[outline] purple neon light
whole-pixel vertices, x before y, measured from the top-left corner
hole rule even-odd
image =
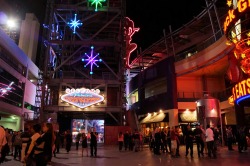
[[[14,82],[12,82],[8,85],[1,83],[0,84],[0,97],[5,96],[3,95],[8,95],[9,92],[13,89],[12,84],[13,86]]]
[[[86,61],[87,63],[83,66],[86,67],[89,65],[90,65],[90,74],[93,74],[93,66],[94,64],[97,68],[98,67],[100,66],[95,62],[102,62],[102,59],[97,59],[97,58],[99,55],[99,53],[98,53],[94,55],[94,46],[91,46],[91,48],[90,55],[86,53],[85,52],[85,57],[86,55],[87,59],[82,59],[82,61]]]

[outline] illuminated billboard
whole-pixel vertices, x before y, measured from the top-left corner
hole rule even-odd
[[[83,88],[77,89],[71,89],[67,88],[65,92],[67,93],[63,95],[62,94],[61,99],[64,101],[80,108],[84,108],[101,102],[105,99],[104,98],[101,94],[100,96],[100,90],[98,89],[87,89]]]

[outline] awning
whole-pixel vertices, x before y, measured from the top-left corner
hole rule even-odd
[[[149,115],[144,118],[139,122],[141,123],[148,123],[163,122],[169,122],[169,118],[168,113],[158,113],[160,114],[150,115]]]
[[[197,120],[197,116],[195,111],[191,112],[190,114],[190,112],[186,113],[180,113],[178,114],[179,122],[181,123],[184,122],[182,123],[186,122],[189,123],[198,121]]]

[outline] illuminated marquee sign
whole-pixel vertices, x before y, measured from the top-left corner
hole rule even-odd
[[[98,89],[87,89],[83,88],[79,89],[71,89],[67,88],[66,90],[66,94],[62,95],[61,98],[64,101],[80,108],[84,108],[98,103],[103,101],[104,99],[104,97],[98,93],[100,93],[100,90]]]
[[[232,92],[233,95],[229,97],[229,103],[232,104],[235,100],[238,105],[241,101],[242,101],[248,98],[250,98],[250,78],[247,79],[242,81],[237,84],[233,87]]]
[[[224,31],[226,35],[227,33],[229,28],[234,25],[236,21],[248,11],[249,11],[250,7],[250,1],[248,0],[239,0],[237,3],[237,7],[236,9],[232,9],[228,11],[228,14],[225,21],[224,22]]]

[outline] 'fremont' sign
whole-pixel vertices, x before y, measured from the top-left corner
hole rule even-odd
[[[66,89],[66,94],[62,95],[61,98],[64,101],[80,108],[84,108],[98,103],[103,101],[104,99],[104,97],[98,93],[100,93],[100,90],[98,89],[87,89],[83,88],[79,89],[68,89],[70,88]]]

